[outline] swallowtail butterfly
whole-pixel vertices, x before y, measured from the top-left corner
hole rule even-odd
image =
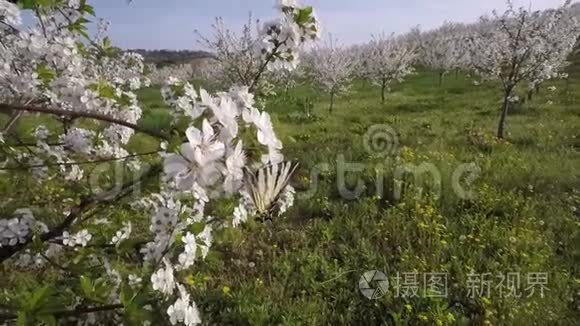
[[[251,202],[256,210],[257,215],[262,221],[269,220],[276,216],[279,210],[279,200],[282,193],[288,185],[290,180],[298,165],[291,162],[284,162],[284,163],[268,165],[253,172],[248,169],[245,170],[244,178],[248,193],[249,193]]]

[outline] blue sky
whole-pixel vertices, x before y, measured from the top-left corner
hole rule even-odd
[[[210,27],[215,16],[222,16],[229,27],[238,30],[246,22],[250,10],[256,18],[264,20],[275,17],[274,0],[135,0],[130,4],[122,0],[89,0],[90,4],[94,5],[98,15],[112,22],[110,33],[116,45],[126,48],[169,49],[199,49],[194,32],[196,28],[206,35],[212,34]],[[342,43],[351,44],[365,41],[374,33],[404,32],[417,25],[425,29],[437,26],[446,20],[462,22],[475,21],[479,16],[496,8],[504,9],[505,0],[302,0],[302,3],[315,6],[325,32],[330,32],[338,37]],[[540,9],[558,6],[564,0],[515,0],[517,4]]]

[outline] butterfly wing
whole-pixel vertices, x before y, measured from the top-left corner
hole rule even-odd
[[[255,208],[258,212],[263,210],[263,199],[259,190],[257,173],[258,175],[259,171],[253,172],[246,168],[244,171],[244,178],[245,184],[251,200]]]
[[[285,162],[274,165],[269,165],[259,169],[255,172],[245,169],[245,179],[248,191],[255,207],[258,215],[263,216],[272,216],[277,210],[277,202],[282,192],[287,186],[291,177],[296,170],[298,165],[291,162]]]

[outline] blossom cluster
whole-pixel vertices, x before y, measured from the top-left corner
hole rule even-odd
[[[118,305],[128,287],[147,291],[148,297],[161,297],[160,304],[171,324],[200,324],[199,312],[179,272],[189,270],[209,255],[216,226],[239,226],[255,213],[247,189],[244,170],[283,162],[283,144],[276,134],[270,115],[258,108],[252,90],[262,71],[278,66],[290,69],[295,67],[301,46],[318,35],[318,26],[311,7],[302,8],[289,1],[279,7],[282,18],[267,26],[277,29],[262,35],[255,52],[260,62],[247,83],[234,81],[229,91],[213,94],[193,87],[186,76],[163,76],[161,94],[171,110],[171,130],[151,130],[139,125],[143,113],[136,91],[150,85],[142,56],[116,49],[105,35],[108,25],[101,20],[95,37],[88,36],[85,16],[94,15],[93,9],[84,1],[30,2],[35,25],[21,26],[22,10],[8,1],[0,0],[0,112],[9,114],[12,121],[1,134],[1,168],[30,173],[12,173],[7,178],[30,178],[41,189],[57,189],[56,193],[68,196],[38,209],[44,212],[48,226],[34,219],[29,209],[15,211],[13,219],[0,219],[0,261],[14,261],[16,267],[29,265],[66,271],[69,266],[90,268],[86,280],[81,280],[82,293],[72,282],[58,282],[65,287],[73,309],[88,300]],[[114,162],[138,176],[132,183],[123,178],[121,185],[103,192],[85,188],[96,178],[92,174],[100,162]],[[138,153],[130,154],[130,141],[143,139],[141,134],[153,139],[157,152],[146,153],[150,159],[146,160]],[[25,136],[33,142],[23,142],[20,133],[10,129],[20,120],[25,120],[41,113],[48,119],[34,120],[34,127]],[[226,216],[210,216],[223,196],[239,200],[239,206]],[[294,202],[294,188],[287,186],[276,203],[281,214]],[[95,321],[107,317],[117,321],[120,314],[105,311],[78,317],[78,321]],[[161,176],[159,188],[141,188],[141,181]],[[143,214],[148,217],[149,231],[138,235],[143,238],[135,242],[135,231],[146,229],[141,224]],[[120,262],[118,257],[139,256],[134,263]],[[27,198],[6,198],[7,203],[19,203]],[[264,58],[260,47],[272,52]],[[258,144],[249,151],[247,144]]]
[[[262,39],[262,47],[261,51],[265,61],[269,63],[268,67],[273,70],[292,70],[296,68],[299,62],[299,54],[298,50],[301,44],[309,40],[316,40],[319,36],[319,29],[317,19],[311,7],[302,8],[294,1],[284,0],[280,2],[280,7],[282,14],[281,18],[265,23],[261,31]]]
[[[92,238],[92,235],[86,230],[82,230],[75,234],[71,234],[67,231],[63,232],[62,237],[62,239],[63,245],[71,247],[79,246],[86,247],[88,243]]]
[[[36,133],[38,146],[33,150],[14,153],[18,157],[8,164],[36,166],[50,164],[59,164],[62,168],[55,172],[71,180],[79,180],[83,173],[81,166],[66,169],[76,162],[80,155],[94,159],[127,156],[126,145],[134,133],[134,129],[117,124],[110,124],[98,129],[89,130],[78,119],[72,118],[77,114],[99,114],[131,124],[136,124],[143,114],[134,91],[150,83],[143,76],[143,58],[134,53],[119,53],[105,44],[99,49],[89,49],[79,45],[82,41],[72,27],[75,20],[82,18],[82,13],[74,9],[78,4],[73,1],[60,11],[39,12],[36,26],[19,28],[19,9],[12,4],[2,0],[2,6],[5,15],[3,23],[13,31],[3,35],[0,47],[2,62],[0,66],[0,100],[5,103],[32,104],[39,106],[46,106],[63,111],[62,115],[53,116],[66,127],[59,131]],[[53,177],[44,169],[37,169],[37,176],[46,179]]]
[[[270,72],[296,69],[300,61],[300,50],[311,42],[319,38],[320,34],[320,26],[312,7],[302,6],[293,0],[282,0],[277,7],[281,17],[264,23],[257,34],[254,33],[254,25],[251,15],[246,25],[244,25],[242,35],[238,36],[227,29],[221,18],[216,18],[216,22],[213,26],[214,30],[214,39],[209,39],[200,35],[200,43],[214,52],[216,63],[212,70],[213,77],[221,83],[223,87],[228,88],[232,86],[247,86],[251,91],[260,94],[268,89],[270,85],[267,80]]]
[[[14,217],[10,219],[0,219],[0,247],[5,246],[13,246],[25,243],[28,237],[33,233],[42,233],[47,232],[47,226],[43,223],[35,220],[33,214],[30,209],[17,209],[13,215]]]

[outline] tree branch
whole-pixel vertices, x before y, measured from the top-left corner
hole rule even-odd
[[[89,112],[71,111],[66,110],[42,107],[18,105],[15,105],[0,103],[0,112],[5,112],[20,111],[41,113],[59,116],[67,116],[73,118],[87,118],[120,125],[151,136],[165,140],[169,140],[169,136],[156,131],[147,129],[131,123],[102,114]]]
[[[130,194],[134,187],[144,181],[161,173],[162,168],[159,164],[151,168],[148,172],[141,176],[140,180],[125,183],[120,191],[115,188],[109,191],[90,197],[82,199],[79,205],[71,209],[71,211],[64,221],[52,229],[50,231],[39,236],[39,240],[42,242],[46,242],[57,237],[61,236],[63,232],[67,230],[86,210],[96,205],[113,202]],[[32,237],[28,237],[24,243],[20,243],[14,246],[5,246],[0,248],[0,263],[2,263],[26,247],[30,243],[32,242]]]
[[[140,153],[128,155],[123,157],[119,157],[99,159],[91,161],[73,162],[68,162],[49,164],[27,165],[18,166],[14,167],[10,167],[0,168],[0,171],[6,171],[25,170],[30,169],[47,167],[66,166],[76,166],[103,163],[119,161],[127,159],[140,157],[158,154],[160,151],[151,151],[153,152]]]

